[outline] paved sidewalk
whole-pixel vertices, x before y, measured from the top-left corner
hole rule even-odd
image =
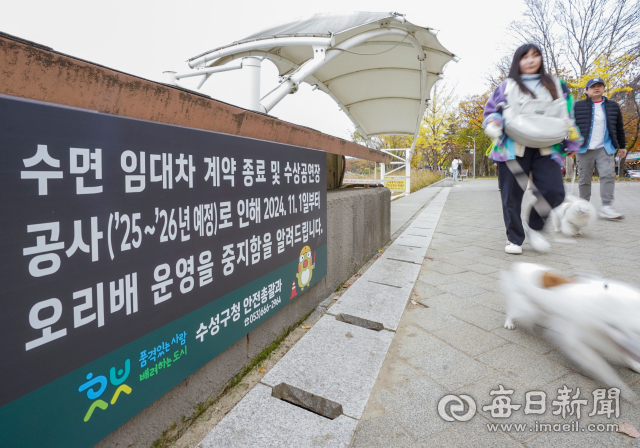
[[[526,261],[544,264],[568,274],[579,272],[592,273],[640,286],[640,183],[623,182],[616,185],[616,208],[627,216],[624,221],[614,222],[600,220],[573,244],[554,242],[555,235],[547,234],[553,248],[550,254],[536,254],[526,242],[522,256],[506,255],[503,250],[506,239],[496,180],[476,180],[460,183],[451,188],[409,302],[405,309],[380,372],[351,442],[351,447],[399,447],[518,446],[537,447],[560,446],[640,446],[640,441],[619,433],[584,431],[589,423],[628,422],[640,429],[640,409],[634,409],[626,402],[620,402],[620,417],[588,416],[592,411],[594,399],[591,392],[601,386],[581,374],[579,369],[542,336],[504,329],[504,298],[500,292],[497,279],[501,270],[508,269],[513,261]],[[565,385],[572,390],[571,397],[580,389],[579,399],[585,399],[577,432],[538,432],[534,423],[575,422],[576,416],[553,415],[559,390]],[[440,398],[449,393],[470,395],[477,403],[477,415],[468,422],[447,422],[438,415],[437,408]],[[500,386],[515,392],[505,396],[523,407],[506,418],[494,417],[482,407],[493,403],[497,395],[489,395]],[[524,415],[525,393],[533,390],[546,392],[546,412],[542,415]],[[617,368],[619,375],[640,394],[640,375],[625,368]],[[523,431],[504,426],[490,433],[488,423],[524,423],[529,425]],[[599,184],[594,183],[592,202],[599,208]],[[525,200],[532,200],[529,192]]]
[[[439,192],[444,185],[440,184],[439,186],[424,188],[416,192],[409,195],[393,201],[391,204],[391,213],[390,234],[392,236],[402,227],[428,202]]]

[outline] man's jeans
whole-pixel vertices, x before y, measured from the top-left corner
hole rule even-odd
[[[597,149],[593,149],[581,154],[577,154],[579,183],[579,192],[580,198],[589,201],[591,196],[591,182],[595,166],[597,167],[600,180],[600,193],[603,206],[609,206],[613,204],[614,200],[615,176],[615,154],[609,155],[603,147]]]
[[[458,174],[458,170],[457,169],[453,169],[453,180],[456,181],[457,181]]]

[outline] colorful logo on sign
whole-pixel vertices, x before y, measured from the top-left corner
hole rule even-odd
[[[99,399],[107,389],[108,383],[106,376],[102,375],[95,377],[91,371],[86,376],[87,382],[81,385],[77,390],[81,393],[86,391],[89,400],[95,400],[90,406],[84,418],[84,422],[88,422],[97,407],[105,411],[108,407],[108,403],[101,399]],[[122,392],[129,394],[133,391],[128,385],[123,384],[130,374],[130,360],[126,359],[124,369],[119,369],[116,376],[116,367],[111,367],[109,374],[109,380],[112,385],[117,387],[110,401],[110,405],[114,405]]]

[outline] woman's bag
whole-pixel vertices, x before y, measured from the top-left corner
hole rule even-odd
[[[505,91],[506,106],[503,107],[503,115],[506,135],[516,142],[531,148],[543,148],[552,146],[561,142],[568,136],[570,126],[566,103],[559,81],[554,79],[559,98],[552,101],[551,96],[547,91],[547,99],[541,98],[534,98],[522,92],[516,82],[512,79],[507,79],[507,85]]]

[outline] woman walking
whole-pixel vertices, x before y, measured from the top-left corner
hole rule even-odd
[[[564,82],[545,73],[541,50],[531,43],[518,48],[514,55],[508,78],[494,91],[485,107],[483,126],[487,135],[494,140],[488,156],[497,162],[504,220],[507,234],[505,253],[521,254],[525,236],[536,251],[549,251],[550,245],[540,233],[551,210],[563,202],[565,194],[561,170],[566,153],[578,151],[582,139],[574,125],[573,112],[573,100]],[[537,199],[532,209],[527,223],[523,223],[521,217],[522,200],[530,174],[534,186],[533,191]]]

